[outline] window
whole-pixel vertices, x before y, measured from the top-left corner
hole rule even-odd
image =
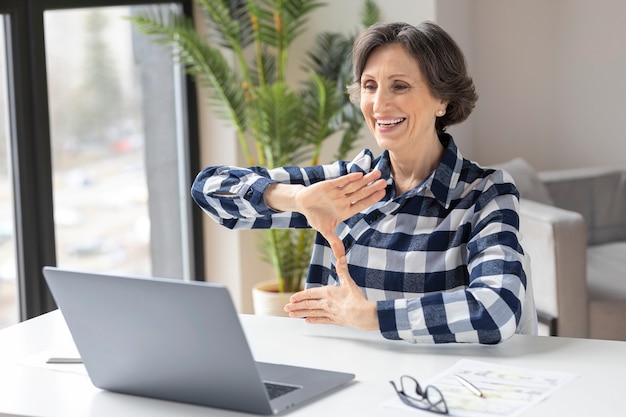
[[[195,92],[191,79],[170,59],[171,53],[134,30],[130,21],[124,18],[144,7],[163,7],[191,14],[191,1],[159,2],[95,0],[82,2],[74,0],[0,0],[0,11],[8,9],[7,58],[8,122],[15,134],[10,139],[15,157],[13,163],[15,220],[16,272],[20,286],[20,318],[26,319],[56,308],[42,278],[41,267],[49,265],[98,271],[197,279],[202,277],[202,243],[199,210],[193,211],[188,189],[198,170]]]
[[[7,74],[6,45],[4,33],[4,19],[0,19],[0,157],[0,328],[16,323],[18,319],[17,298],[16,259],[14,231],[13,190],[11,168],[11,160],[10,135],[8,113]]]

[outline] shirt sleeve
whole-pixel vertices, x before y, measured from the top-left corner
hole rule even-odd
[[[503,179],[503,171],[496,171],[489,186],[481,193],[469,215],[472,226],[466,247],[469,282],[467,287],[424,295],[420,298],[414,298],[379,301],[377,307],[381,332],[386,338],[403,339],[415,343],[471,342],[475,343],[494,344],[507,339],[515,333],[521,317],[523,303],[526,293],[525,254],[519,242],[518,194],[511,180]]]
[[[266,188],[272,183],[295,184],[308,186],[317,182],[338,177],[349,172],[366,171],[371,167],[372,155],[366,148],[352,162],[338,161],[333,164],[305,167],[292,166],[269,169],[258,167],[211,166],[206,168],[199,173],[192,186],[191,193],[194,200],[209,217],[226,227],[233,229],[288,228],[300,228],[309,227],[306,218],[298,213],[275,211],[267,205],[263,197]]]

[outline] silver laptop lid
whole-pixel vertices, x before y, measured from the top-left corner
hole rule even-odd
[[[43,271],[51,291],[67,323],[94,386],[107,390],[163,399],[264,414],[275,413],[271,406],[228,291],[222,285],[203,282],[188,282],[158,278],[132,277],[63,270],[47,266]]]

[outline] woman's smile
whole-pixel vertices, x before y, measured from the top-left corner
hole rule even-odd
[[[387,131],[391,130],[396,127],[402,123],[407,119],[405,118],[382,118],[380,119],[376,119],[376,121],[377,129],[383,131]]]

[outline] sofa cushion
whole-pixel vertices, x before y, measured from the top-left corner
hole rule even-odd
[[[601,300],[620,300],[624,302],[626,307],[626,270],[624,267],[624,260],[626,257],[626,241],[590,246],[587,248],[587,283],[589,291],[589,298],[591,302]],[[621,319],[626,321],[626,317]]]
[[[521,198],[527,199],[554,206],[554,202],[547,188],[540,179],[535,169],[526,161],[522,158],[518,157],[507,162],[500,164],[494,165],[493,168],[501,169],[509,173],[513,178]]]
[[[593,167],[568,170],[540,172],[539,177],[546,186],[556,206],[582,214],[587,224],[588,232],[588,241],[590,245],[599,244],[626,239],[626,174],[625,170],[608,167]]]

